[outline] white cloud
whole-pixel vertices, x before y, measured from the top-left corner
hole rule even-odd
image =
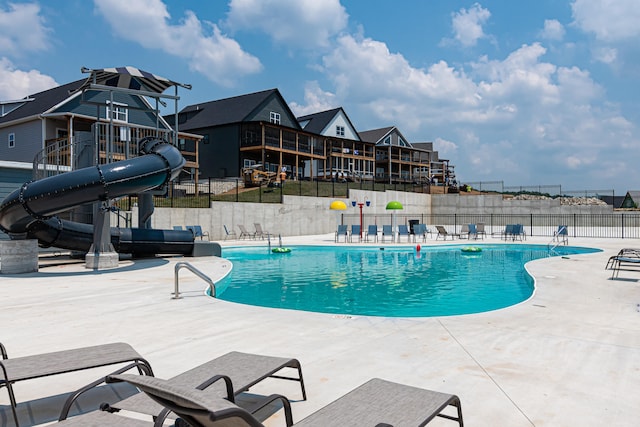
[[[58,86],[55,80],[51,77],[43,74],[36,70],[24,71],[15,69],[11,61],[5,58],[0,58],[0,99],[5,100],[11,100],[20,99],[30,94],[36,93]]]
[[[574,24],[584,31],[589,33],[593,33],[598,40],[609,42],[629,40],[636,38],[640,35],[640,8],[637,0],[574,0],[571,6],[574,20]]]
[[[44,18],[40,14],[40,6],[35,3],[28,3],[22,4],[8,3],[8,10],[0,10],[0,54],[9,55],[20,55],[26,52],[40,51],[49,47],[48,37],[52,31],[45,24]]]
[[[611,64],[615,63],[618,57],[618,51],[616,48],[606,47],[598,47],[592,50],[593,58],[598,61],[607,64]]]
[[[462,8],[458,13],[452,13],[452,24],[455,40],[466,47],[475,46],[478,40],[486,36],[484,33],[483,26],[491,15],[488,9],[482,8],[481,4],[475,3],[471,8],[467,9]]]
[[[442,150],[464,174],[465,178],[494,180],[506,175],[509,179],[521,182],[566,182],[566,172],[578,173],[596,165],[604,158],[618,157],[623,169],[630,158],[628,147],[638,150],[638,131],[618,110],[616,106],[606,102],[604,89],[595,82],[587,70],[576,67],[562,67],[544,60],[547,49],[538,43],[522,46],[503,58],[482,57],[472,63],[453,66],[441,60],[424,69],[412,66],[403,55],[389,51],[385,43],[367,38],[345,35],[339,37],[335,50],[323,57],[323,72],[332,85],[331,92],[333,105],[347,105],[347,114],[365,130],[394,124],[412,141],[437,140],[443,144],[435,150]],[[314,87],[315,93],[328,93],[319,87]],[[595,177],[593,183],[584,182],[585,187],[599,182]]]
[[[304,93],[304,97],[305,105],[299,104],[295,102],[290,102],[289,106],[296,116],[301,116],[337,108],[339,105],[337,100],[335,94],[327,91],[323,91],[317,81],[306,82]]]
[[[268,34],[274,41],[296,47],[311,48],[328,46],[330,38],[342,31],[347,26],[348,16],[345,9],[338,0],[231,0],[227,23],[232,29],[258,29]]]
[[[226,86],[231,86],[240,77],[262,71],[262,66],[258,58],[244,51],[236,41],[222,34],[218,26],[212,23],[201,22],[193,12],[187,11],[177,26],[169,23],[170,16],[165,4],[160,0],[95,0],[96,9],[107,21],[118,36],[135,42],[146,48],[162,50],[170,55],[186,59],[191,69],[202,74],[215,83]]]
[[[544,21],[544,27],[540,34],[542,38],[550,40],[562,40],[565,34],[564,26],[557,20],[553,19],[550,20],[548,19]]]

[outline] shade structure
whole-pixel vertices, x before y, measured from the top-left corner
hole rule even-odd
[[[347,207],[346,203],[342,201],[336,200],[337,201],[333,201],[330,205],[330,210],[345,210],[348,208]]]
[[[80,90],[87,88],[92,84],[108,86],[124,89],[141,90],[150,92],[161,93],[171,86],[178,86],[190,88],[190,85],[183,84],[175,82],[163,77],[129,66],[119,67],[97,69],[92,69],[82,68],[83,72],[91,74],[85,83],[81,86]]]
[[[403,205],[400,202],[396,201],[390,201],[386,206],[386,210],[401,210],[403,209]]]

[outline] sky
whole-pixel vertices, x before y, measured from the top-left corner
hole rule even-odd
[[[612,191],[623,196],[627,190],[640,190],[640,10],[636,0],[486,0],[482,1],[432,0],[84,0],[0,1],[0,100],[13,100],[86,77],[79,69],[132,66],[194,87],[190,90],[180,89],[180,107],[277,87],[296,116],[342,107],[358,132],[395,125],[409,142],[432,142],[440,157],[449,159],[460,182],[503,182],[505,186],[561,185],[563,191]]]

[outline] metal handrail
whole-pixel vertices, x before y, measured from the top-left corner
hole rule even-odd
[[[209,286],[210,293],[212,297],[216,297],[216,290],[214,282],[209,277],[189,263],[187,262],[177,262],[174,268],[175,286],[173,299],[180,299],[179,286],[179,269],[186,268],[200,278],[207,282]]]

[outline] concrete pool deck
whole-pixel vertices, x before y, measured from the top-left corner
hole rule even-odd
[[[622,271],[618,280],[611,280],[611,271],[603,269],[609,257],[623,247],[640,246],[640,242],[627,240],[570,238],[570,245],[601,248],[603,252],[531,261],[526,267],[536,280],[536,292],[530,300],[506,309],[474,315],[427,318],[392,318],[323,314],[245,306],[202,296],[205,283],[183,269],[179,275],[183,299],[172,300],[175,263],[185,258],[121,262],[119,269],[94,272],[77,263],[42,267],[38,273],[0,276],[0,339],[12,357],[118,341],[129,343],[152,364],[156,376],[167,378],[231,350],[296,357],[301,361],[309,399],[302,402],[295,383],[270,380],[251,390],[258,394],[283,393],[293,398],[293,420],[299,420],[374,376],[460,396],[466,426],[636,426],[640,412],[640,271]],[[22,426],[46,424],[55,420],[56,395],[73,390],[99,376],[95,371],[61,375],[15,384]],[[222,259],[186,258],[215,281],[231,269],[231,263]],[[283,238],[283,244],[333,244],[333,234]],[[0,425],[13,426],[6,389],[0,390]],[[221,241],[223,246],[267,244],[263,241]],[[269,426],[285,425],[281,412],[266,420]],[[533,237],[523,243],[546,245],[550,239]],[[428,425],[456,425],[452,421],[437,419]],[[487,238],[484,243],[500,243],[498,238]],[[431,239],[421,245],[444,244]]]

